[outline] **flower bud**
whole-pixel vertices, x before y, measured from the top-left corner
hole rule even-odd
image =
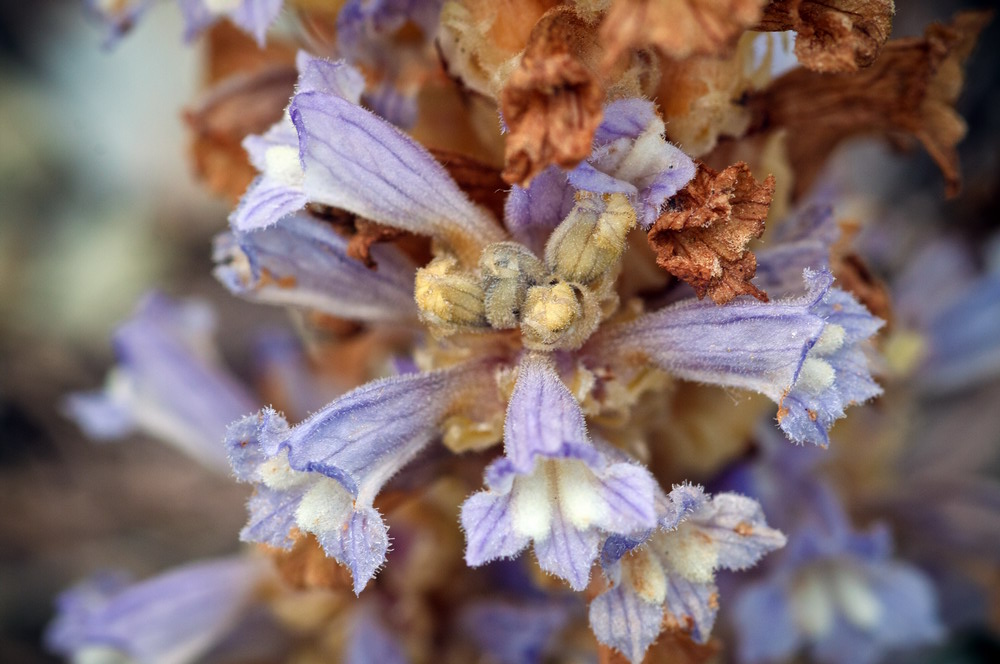
[[[512,329],[517,327],[528,288],[542,282],[545,276],[545,269],[540,260],[524,246],[513,242],[502,242],[487,246],[482,253],[479,264],[485,295],[485,315],[491,326],[496,329]]]
[[[616,264],[624,252],[628,233],[637,224],[635,211],[624,194],[616,193],[601,197],[589,197],[580,199],[571,211],[552,234],[546,246],[545,258],[548,265],[562,279],[587,285],[598,279]]]
[[[464,327],[487,327],[484,306],[484,292],[478,281],[470,275],[460,272],[457,260],[452,257],[437,258],[425,267],[417,271],[415,281],[415,299],[419,308],[421,318],[430,325],[448,329]]]

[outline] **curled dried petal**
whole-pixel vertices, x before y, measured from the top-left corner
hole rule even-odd
[[[773,175],[758,185],[746,163],[740,161],[718,173],[701,163],[694,178],[671,202],[671,207],[658,218],[648,235],[650,244],[657,253],[657,263],[667,271],[692,285],[700,298],[708,294],[716,304],[723,304],[742,294],[748,294],[766,302],[768,295],[749,282],[756,273],[756,258],[748,249],[749,242],[762,234],[775,184]]]
[[[545,14],[533,29],[520,64],[511,74],[501,96],[502,112],[509,131],[506,147],[506,165],[503,175],[505,181],[525,186],[533,177],[552,164],[571,169],[590,154],[594,134],[601,121],[604,92],[597,78],[584,62],[580,54],[586,36],[588,24],[570,8],[557,7]]]
[[[950,24],[931,24],[922,38],[909,38],[890,41],[872,66],[854,73],[821,74],[802,69],[792,71],[773,82],[767,89],[750,97],[748,103],[755,115],[755,130],[786,129],[789,160],[796,174],[795,195],[806,192],[831,152],[845,139],[866,134],[907,134],[919,140],[944,173],[949,197],[960,191],[960,173],[956,145],[966,131],[965,123],[953,107],[962,85],[962,68],[977,40],[979,33],[991,17],[991,12],[978,11],[958,13]]]
[[[794,30],[797,34],[795,53],[800,63],[811,70],[830,73],[854,71],[872,65],[891,32],[894,0],[776,0],[769,3],[757,28],[766,31],[779,31]]]
[[[684,59],[694,55],[716,55],[728,52],[743,32],[760,20],[765,0],[614,0],[601,26],[600,39],[605,48],[604,67],[610,67],[624,53],[630,49],[653,47],[667,58]]]

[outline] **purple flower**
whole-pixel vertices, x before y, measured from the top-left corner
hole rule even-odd
[[[335,63],[299,54],[300,82],[288,110],[288,117],[262,136],[248,138],[245,143],[253,164],[263,173],[251,186],[230,219],[233,228],[242,232],[270,226],[310,202],[336,207],[383,224],[435,238],[474,264],[483,245],[504,239],[503,229],[482,209],[474,205],[428,151],[392,125],[357,105],[364,85],[360,74],[342,61]]]
[[[599,641],[620,651],[633,662],[639,662],[663,628],[665,611],[667,621],[689,632],[695,641],[706,642],[711,631],[719,605],[714,573],[719,569],[740,570],[753,566],[764,555],[785,545],[785,536],[768,526],[757,501],[737,494],[725,493],[709,498],[697,487],[680,485],[658,500],[658,529],[637,539],[609,537],[602,554],[602,565],[612,587],[594,599],[590,606],[590,624]]]
[[[270,568],[259,559],[238,557],[195,563],[131,585],[120,575],[100,575],[63,593],[57,600],[57,615],[45,634],[47,647],[54,652],[77,661],[116,661],[115,656],[137,662],[161,664],[184,664],[198,660],[230,632],[253,603],[255,593],[270,574]]]
[[[890,557],[888,532],[878,526],[863,534],[851,529],[835,500],[829,499],[823,523],[809,523],[793,534],[789,548],[764,580],[746,585],[734,599],[733,621],[739,641],[737,651],[740,661],[748,664],[783,661],[806,649],[813,659],[826,664],[874,664],[890,651],[922,645],[939,639],[943,631],[937,617],[936,598],[930,580],[914,567]]]
[[[229,422],[254,408],[256,400],[217,362],[211,338],[214,326],[213,314],[203,305],[195,303],[176,303],[154,292],[143,299],[130,319],[117,328],[113,342],[119,364],[110,372],[104,391],[69,395],[65,403],[66,411],[90,437],[101,440],[121,437],[136,429],[172,444],[210,468],[228,474],[227,456],[222,440]]]
[[[577,591],[586,587],[603,533],[628,534],[647,530],[655,524],[654,498],[655,480],[641,465],[617,459],[589,442],[582,410],[543,355],[529,355],[521,362],[517,382],[509,403],[504,431],[505,455],[486,468],[486,490],[470,496],[462,507],[461,521],[467,537],[466,561],[471,567],[520,553],[531,541],[541,568],[567,581]]]
[[[647,360],[678,377],[694,381],[752,390],[766,395],[780,405],[778,419],[781,429],[795,443],[810,442],[824,447],[828,442],[827,430],[850,404],[864,402],[881,392],[871,378],[862,345],[883,324],[845,292],[831,288],[833,277],[827,272],[815,273],[805,270],[806,294],[766,303],[743,299],[722,306],[690,299],[644,315],[630,322],[607,327],[592,339],[584,351],[598,362],[603,358],[614,357]]]
[[[222,234],[215,239],[213,257],[217,264],[214,274],[232,293],[256,302],[305,308],[352,320],[405,322],[416,320],[417,312],[413,299],[415,265],[394,246],[374,246],[370,251],[378,270],[372,270],[347,254],[347,241],[328,224],[304,214],[294,214],[269,227],[249,232],[234,231]]]
[[[496,388],[483,382],[491,373],[482,364],[474,363],[446,370],[393,377],[371,382],[337,399],[296,426],[290,428],[283,417],[269,408],[231,424],[225,438],[235,473],[240,480],[258,485],[248,505],[251,519],[241,533],[241,540],[265,543],[280,548],[290,548],[292,528],[314,534],[326,553],[351,569],[358,594],[384,562],[388,544],[387,528],[373,503],[384,484],[439,435],[442,422],[459,399],[474,398],[481,391]]]
[[[679,149],[667,142],[663,137],[665,126],[651,101],[634,98],[615,101],[605,107],[603,120],[595,134],[592,155],[568,173],[568,180],[576,189],[600,194],[619,193],[626,194],[635,208],[639,223],[645,229],[655,222],[667,200],[685,186],[695,173],[695,163]]]
[[[263,47],[266,42],[266,34],[268,29],[278,16],[285,0],[177,0],[186,23],[185,39],[194,39],[198,34],[221,18],[226,18],[255,38],[258,44]]]

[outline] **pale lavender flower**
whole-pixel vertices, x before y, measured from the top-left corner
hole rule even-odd
[[[516,385],[508,406],[504,434],[505,454],[486,470],[487,489],[471,496],[462,507],[461,521],[467,537],[466,562],[471,566],[518,554],[531,542],[541,568],[567,581],[574,590],[582,590],[587,584],[603,533],[629,534],[647,530],[655,525],[654,497],[655,481],[646,469],[637,464],[619,460],[589,443],[583,414],[575,399],[543,356],[529,355],[522,361]]]
[[[100,440],[120,438],[136,429],[169,443],[216,471],[228,474],[227,454],[222,439],[229,422],[257,406],[255,400],[222,366],[216,356],[212,340],[214,316],[205,305],[193,302],[176,303],[154,292],[142,299],[131,318],[116,329],[113,342],[118,365],[109,373],[104,391],[72,394],[65,402],[65,410],[90,437]]]
[[[213,257],[217,264],[213,274],[232,293],[256,302],[303,308],[360,321],[416,321],[417,311],[413,299],[415,265],[394,246],[373,246],[370,254],[379,268],[373,271],[347,253],[347,241],[328,224],[304,214],[293,214],[269,227],[249,232],[234,231],[222,234],[215,239]]]
[[[635,209],[640,226],[647,229],[655,222],[667,200],[685,186],[695,173],[695,163],[679,149],[664,140],[665,126],[651,101],[635,98],[613,101],[605,107],[603,121],[595,133],[592,155],[568,173],[568,180],[576,189],[600,194],[621,193],[627,195]]]
[[[269,408],[235,422],[226,433],[226,443],[237,478],[256,485],[256,492],[249,502],[250,520],[241,533],[241,540],[265,543],[280,548],[291,548],[291,529],[314,534],[326,553],[351,569],[358,594],[384,562],[388,544],[388,530],[373,503],[384,484],[438,436],[440,426],[458,398],[468,398],[483,389],[482,380],[491,371],[476,363],[440,371],[404,375],[371,382],[337,399],[296,426],[290,428],[283,417]]]
[[[357,105],[364,85],[360,74],[344,62],[331,62],[300,54],[298,61],[300,76],[297,91],[289,107],[287,117],[261,137],[249,137],[245,143],[253,163],[263,174],[252,184],[231,218],[233,228],[242,232],[268,227],[311,202],[336,207],[377,222],[435,238],[461,254],[475,257],[485,244],[504,239],[505,233],[486,211],[474,205],[428,151],[391,124]]]
[[[850,404],[864,402],[880,393],[880,388],[871,378],[862,345],[882,324],[850,295],[833,287],[830,273],[805,271],[806,294],[764,303],[743,299],[720,307],[705,301],[687,300],[644,315],[633,321],[605,328],[591,340],[585,352],[596,359],[603,357],[643,357],[674,375],[689,380],[756,391],[779,403],[778,425],[794,443],[828,444],[828,429]]]
[[[192,40],[204,30],[222,18],[226,18],[255,38],[259,45],[265,45],[267,30],[277,18],[284,4],[284,0],[176,0],[185,21],[185,39]],[[106,24],[109,32],[107,43],[112,45],[139,20],[152,4],[154,0],[84,0],[86,8]]]
[[[74,661],[133,661],[145,664],[185,664],[196,661],[224,639],[253,605],[255,593],[272,572],[263,560],[244,557],[235,557],[191,564],[131,585],[122,575],[106,574],[97,576],[63,593],[57,600],[57,615],[46,634],[46,643],[49,649]]]
[[[741,570],[753,566],[766,554],[785,545],[784,534],[767,526],[759,503],[749,498],[731,492],[709,497],[698,487],[682,485],[673,489],[669,495],[658,497],[658,528],[636,539],[615,537],[607,539],[602,554],[602,567],[612,587],[594,599],[590,606],[590,624],[599,641],[620,651],[633,662],[640,662],[648,648],[663,630],[664,620],[689,633],[694,640],[704,643],[710,635],[719,605],[715,576],[718,569]]]
[[[890,651],[916,647],[939,640],[943,630],[937,616],[936,597],[930,580],[916,568],[891,557],[888,531],[877,526],[868,532],[853,531],[831,493],[825,492],[821,514],[791,535],[789,548],[776,562],[764,580],[746,585],[734,599],[733,623],[739,640],[737,652],[740,661],[749,664],[786,661],[802,649],[823,664],[874,664]]]

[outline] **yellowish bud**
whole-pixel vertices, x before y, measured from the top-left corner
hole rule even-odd
[[[545,258],[549,268],[566,281],[588,284],[600,278],[617,264],[625,250],[627,234],[637,224],[635,211],[624,194],[617,193],[602,197],[590,197],[581,199],[553,233],[546,246]]]
[[[565,282],[559,282],[553,285],[535,286],[528,290],[521,322],[522,335],[528,347],[541,349],[557,347],[561,339],[584,314],[581,299],[574,288]]]
[[[460,272],[457,260],[450,256],[436,259],[426,266],[417,271],[415,281],[415,298],[422,320],[431,325],[451,329],[466,327],[487,327],[484,305],[484,292],[478,281],[470,275]]]

